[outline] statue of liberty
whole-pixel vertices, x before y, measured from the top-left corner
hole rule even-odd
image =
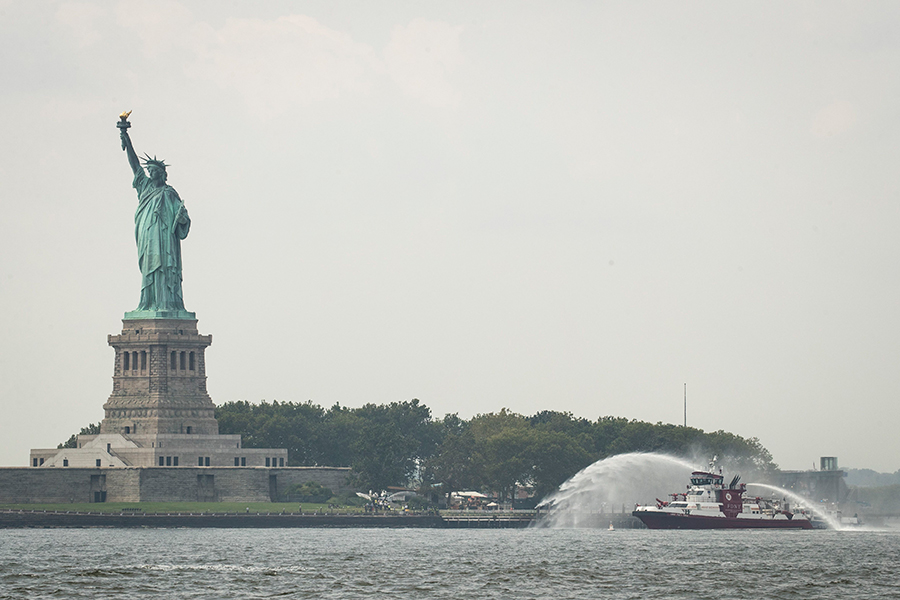
[[[138,262],[142,277],[140,301],[136,310],[126,314],[126,318],[194,318],[194,314],[184,310],[182,291],[182,263],[180,242],[187,237],[190,226],[190,219],[183,202],[176,191],[166,183],[167,179],[166,164],[161,160],[144,155],[143,166],[134,150],[127,130],[130,124],[127,120],[130,111],[121,115],[118,124],[122,145],[134,174],[133,185],[138,195],[138,204],[135,214],[135,235],[138,252]]]

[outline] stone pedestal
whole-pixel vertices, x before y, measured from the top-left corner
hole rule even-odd
[[[287,449],[243,448],[240,435],[219,435],[214,405],[206,390],[205,349],[211,344],[212,336],[198,334],[196,318],[175,318],[175,314],[194,315],[185,311],[167,311],[167,318],[161,317],[162,311],[133,311],[126,313],[121,334],[108,336],[108,343],[115,351],[113,390],[104,406],[105,416],[101,423],[100,435],[78,435],[75,448],[31,449],[30,465],[48,470],[55,468],[117,468],[137,467],[178,471],[180,467],[236,468],[243,471],[260,467],[283,468],[289,463]],[[213,496],[200,492],[190,498],[204,500],[228,498],[238,484],[220,476],[221,485]],[[158,497],[179,498],[177,489],[161,486]],[[200,488],[207,491],[213,475],[195,475],[193,480],[205,482]],[[137,494],[135,484],[128,484],[129,494]]]
[[[101,434],[111,433],[142,436],[164,434],[185,434],[218,435],[218,425],[214,415],[215,407],[206,389],[205,350],[211,343],[212,336],[198,334],[196,319],[134,318],[131,312],[123,322],[122,334],[108,336],[108,342],[116,351],[112,393],[104,406],[105,416],[101,424]]]

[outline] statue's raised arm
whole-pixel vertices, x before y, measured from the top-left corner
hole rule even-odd
[[[131,125],[127,119],[132,111],[126,111],[119,115],[120,121],[116,124],[120,130],[120,134],[122,149],[126,152],[129,163],[134,174],[141,168],[140,162],[134,150],[128,133],[128,129]]]
[[[180,242],[187,237],[190,226],[190,219],[182,201],[176,191],[167,184],[166,164],[161,160],[147,156],[143,165],[134,150],[127,130],[132,125],[127,121],[130,111],[121,115],[117,126],[120,130],[122,148],[126,153],[134,175],[133,184],[138,196],[138,204],[135,214],[135,236],[142,279],[141,297],[137,310],[126,314],[126,318],[193,318],[193,313],[185,312],[182,295],[182,266]]]

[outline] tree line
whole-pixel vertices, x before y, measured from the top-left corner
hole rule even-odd
[[[453,413],[436,420],[427,406],[415,399],[385,404],[366,404],[356,409],[335,405],[328,409],[311,402],[229,402],[217,407],[216,414],[221,434],[240,434],[245,448],[287,448],[290,466],[344,466],[352,468],[352,484],[360,491],[380,491],[392,486],[408,486],[447,494],[463,490],[498,491],[502,500],[511,498],[517,486],[532,486],[538,499],[544,497],[581,469],[602,458],[629,452],[659,452],[706,461],[714,455],[728,460],[730,469],[741,472],[746,477],[770,474],[778,469],[769,453],[755,437],[746,438],[721,430],[708,433],[696,428],[606,416],[593,421],[564,412],[544,410],[528,417],[507,410],[479,415],[467,420]],[[98,424],[81,429],[82,435],[99,433]],[[75,435],[59,446],[75,447]]]
[[[545,496],[578,471],[600,459],[628,452],[657,452],[708,459],[715,455],[729,460],[730,469],[740,470],[746,476],[765,474],[778,470],[768,450],[755,438],[745,438],[722,430],[709,433],[695,428],[606,416],[593,421],[564,412],[542,411],[528,417],[504,409],[495,413],[480,414],[468,420],[451,413],[437,420],[426,405],[415,399],[387,404],[367,404],[353,409],[334,404],[329,410],[310,402],[230,402],[217,407],[216,414],[222,434],[242,434],[244,447],[287,447],[291,466],[351,466],[354,485],[361,490],[383,490],[390,486],[408,486],[435,490],[447,494],[465,489],[498,491],[502,498],[511,498],[517,486],[531,486],[538,498]]]

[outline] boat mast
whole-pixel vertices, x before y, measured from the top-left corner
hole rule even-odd
[[[686,428],[687,424],[687,420],[686,417],[687,413],[686,408],[686,381],[684,384],[684,427]]]

